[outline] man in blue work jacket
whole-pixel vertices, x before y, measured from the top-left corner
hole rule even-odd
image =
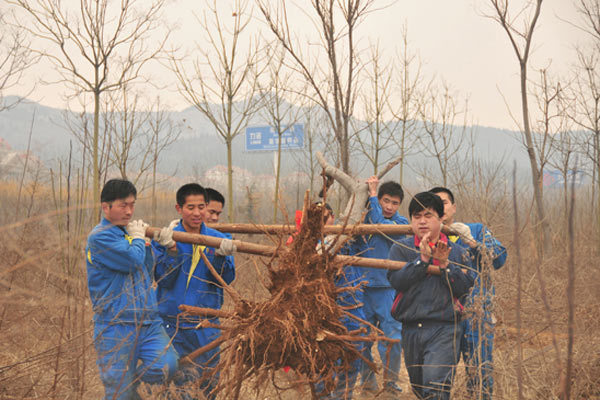
[[[207,194],[206,217],[206,223],[219,223],[220,218],[222,214],[224,208],[225,200],[224,196],[218,191],[212,188],[205,188]],[[231,234],[225,233],[227,237],[231,238]]]
[[[105,387],[105,399],[139,399],[136,389],[140,381],[151,383],[163,383],[173,375],[177,368],[177,354],[169,343],[169,339],[162,326],[158,312],[155,292],[152,286],[151,272],[154,262],[150,248],[146,246],[145,235],[147,224],[140,220],[130,222],[134,209],[137,192],[133,184],[127,180],[114,179],[107,182],[101,192],[101,205],[104,217],[88,236],[86,251],[88,285],[94,313],[94,342],[101,379]]]
[[[406,367],[413,391],[419,399],[437,400],[449,400],[455,368],[459,358],[459,349],[462,333],[460,300],[467,294],[474,281],[473,275],[469,272],[471,268],[470,258],[466,249],[450,242],[441,231],[444,208],[441,199],[433,193],[423,192],[414,196],[409,205],[409,211],[414,237],[407,237],[391,247],[389,256],[390,260],[407,263],[402,269],[388,271],[388,279],[397,293],[391,312],[394,317],[402,322],[402,342]]]
[[[364,312],[366,320],[383,331],[384,335],[391,339],[401,339],[401,324],[390,315],[390,311],[394,298],[395,292],[392,288],[386,276],[387,271],[382,269],[363,267],[358,268],[362,274],[362,280],[367,282],[364,288]],[[368,212],[365,219],[365,223],[374,224],[408,224],[408,220],[404,217],[399,215],[398,211],[404,195],[401,185],[392,181],[385,182],[378,189],[379,181],[375,175],[366,180],[369,189]],[[401,364],[402,344],[399,342],[391,345],[388,360],[387,343],[378,343],[379,354],[384,367],[384,389],[395,395],[403,391],[398,385],[399,372]],[[400,235],[382,235],[365,236],[366,243],[363,257],[384,259],[388,258],[390,247],[404,236]],[[376,392],[378,388],[374,374],[365,363],[361,365],[361,383],[364,391]],[[372,361],[371,346],[366,346],[364,355],[367,359]]]
[[[201,257],[202,251],[216,271],[227,284],[231,283],[235,277],[233,254],[235,247],[232,240],[227,239],[224,234],[204,226],[207,194],[204,188],[195,182],[180,187],[176,194],[176,209],[182,218],[167,228],[163,228],[152,243],[158,258],[155,275],[158,286],[159,311],[168,335],[173,337],[173,345],[182,357],[205,345],[209,344],[220,336],[220,330],[215,326],[219,324],[218,318],[191,317],[179,320],[179,325],[177,329],[177,316],[180,304],[207,308],[220,309],[223,302],[223,290]],[[174,381],[180,388],[199,378],[199,386],[208,399],[214,398],[213,390],[218,377],[214,369],[219,360],[219,347],[200,355],[194,361],[196,367],[185,367],[182,376]],[[224,239],[219,249],[181,242],[175,243],[172,238],[173,231],[193,233],[212,236]],[[188,395],[184,389],[180,389],[180,394],[184,399]],[[198,324],[204,321],[211,325],[198,328]]]
[[[466,224],[453,221],[457,209],[453,193],[446,187],[435,187],[429,191],[440,197],[444,204],[444,212],[443,223],[458,232],[461,236],[449,236],[450,240],[468,249],[472,255],[473,263],[477,271],[477,277],[472,291],[465,301],[472,308],[474,304],[481,304],[481,308],[474,313],[477,317],[466,318],[463,322],[464,331],[461,346],[461,351],[468,373],[467,387],[471,393],[481,392],[481,399],[491,400],[493,389],[493,348],[495,321],[493,314],[493,299],[495,292],[489,273],[481,275],[485,257],[489,257],[494,270],[501,268],[505,263],[507,255],[505,247],[493,236],[489,230],[480,223],[470,223]],[[475,302],[475,298],[481,298],[482,302]],[[482,254],[485,249],[488,255]]]

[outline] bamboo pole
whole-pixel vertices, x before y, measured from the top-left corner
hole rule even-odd
[[[368,258],[356,256],[336,255],[334,261],[343,263],[345,265],[349,265],[382,269],[397,270],[403,268],[406,263],[402,262],[383,259]],[[222,239],[217,237],[185,232],[173,231],[173,241],[203,245],[219,249]],[[277,255],[277,247],[263,245],[237,240],[233,240],[237,252],[271,257]],[[146,229],[146,236],[152,238],[155,232],[160,230],[160,228],[150,227]],[[440,273],[439,267],[431,265],[427,268],[429,273],[439,275]]]

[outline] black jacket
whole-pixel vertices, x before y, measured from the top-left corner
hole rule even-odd
[[[433,322],[450,323],[460,321],[460,316],[457,309],[461,307],[458,300],[467,293],[474,283],[473,273],[463,273],[462,268],[472,269],[471,261],[468,251],[458,245],[449,242],[450,250],[448,270],[440,275],[431,275],[427,273],[427,263],[421,262],[419,250],[415,243],[415,237],[408,237],[393,245],[390,250],[389,256],[390,260],[407,262],[406,266],[399,270],[389,271],[387,275],[392,287],[397,291],[396,300],[392,309],[392,317],[404,323],[421,322],[428,321]]]

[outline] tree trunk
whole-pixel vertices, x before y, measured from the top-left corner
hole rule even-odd
[[[93,182],[93,201],[94,207],[100,207],[100,179],[99,156],[98,152],[99,142],[99,134],[100,100],[100,92],[96,89],[94,92],[94,110],[93,133],[92,150],[93,164],[92,168]]]
[[[523,124],[528,156],[530,164],[535,203],[537,212],[537,225],[536,227],[537,235],[543,244],[543,252],[541,259],[545,255],[550,256],[552,253],[552,249],[550,225],[545,216],[543,200],[543,193],[541,187],[541,177],[542,171],[539,170],[536,158],[535,153],[529,119],[527,92],[527,77],[526,62],[520,62],[520,68],[521,88],[522,110]]]
[[[233,195],[233,177],[232,154],[232,139],[226,140],[227,154],[227,173],[228,185],[227,183],[228,191],[228,219],[231,223],[234,221]]]
[[[596,191],[600,191],[600,132],[596,132],[594,139],[594,143],[595,163],[596,161],[595,170],[595,175],[596,183],[595,185]],[[598,234],[598,239],[596,240],[598,253],[600,254],[600,194],[596,196],[596,205],[597,203],[596,216],[597,225],[596,227]],[[594,193],[591,195],[594,196]]]
[[[277,215],[279,203],[279,185],[280,181],[281,151],[281,143],[282,137],[281,128],[282,127],[278,126],[278,140],[277,159],[275,175],[275,181],[274,200],[273,219],[273,223],[276,223],[277,219]]]

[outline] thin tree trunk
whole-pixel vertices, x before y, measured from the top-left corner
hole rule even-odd
[[[594,139],[594,149],[596,165],[595,166],[595,183],[592,195],[593,200],[595,192],[600,192],[600,133],[596,132]],[[598,254],[600,254],[600,194],[596,195],[596,203],[597,207],[596,212],[597,225],[596,228],[598,233],[598,237],[596,241]]]
[[[521,332],[521,301],[522,293],[521,252],[519,236],[519,232],[520,228],[519,223],[519,209],[517,204],[516,183],[516,161],[513,170],[513,201],[514,223],[514,242],[516,246],[516,269],[517,291],[515,311],[516,312],[517,348],[517,363],[516,367],[517,383],[517,399],[523,399],[523,383],[522,372],[523,354]]]
[[[274,207],[273,212],[273,223],[276,223],[277,219],[277,215],[279,206],[279,185],[280,181],[281,159],[281,143],[282,137],[281,128],[279,125],[277,128],[278,134],[279,132],[278,138],[277,161],[275,179],[274,201],[273,204]]]
[[[228,219],[231,223],[234,221],[233,206],[233,177],[232,154],[232,140],[230,139],[226,141],[227,153],[227,158],[228,168],[227,166],[228,176]]]
[[[99,214],[100,194],[100,183],[99,160],[98,148],[99,146],[99,128],[100,106],[100,93],[97,89],[94,93],[94,111],[92,152],[93,158],[93,172],[92,170],[93,178],[93,207],[98,207],[98,212]]]
[[[535,153],[529,119],[528,101],[527,94],[527,74],[526,61],[520,62],[520,69],[522,110],[523,124],[528,156],[530,164],[535,203],[537,212],[537,224],[536,229],[537,235],[543,244],[543,248],[539,258],[543,261],[544,255],[550,256],[552,252],[552,248],[550,226],[545,217],[543,198],[543,193],[541,187],[541,175],[542,171],[539,170],[536,158]]]

